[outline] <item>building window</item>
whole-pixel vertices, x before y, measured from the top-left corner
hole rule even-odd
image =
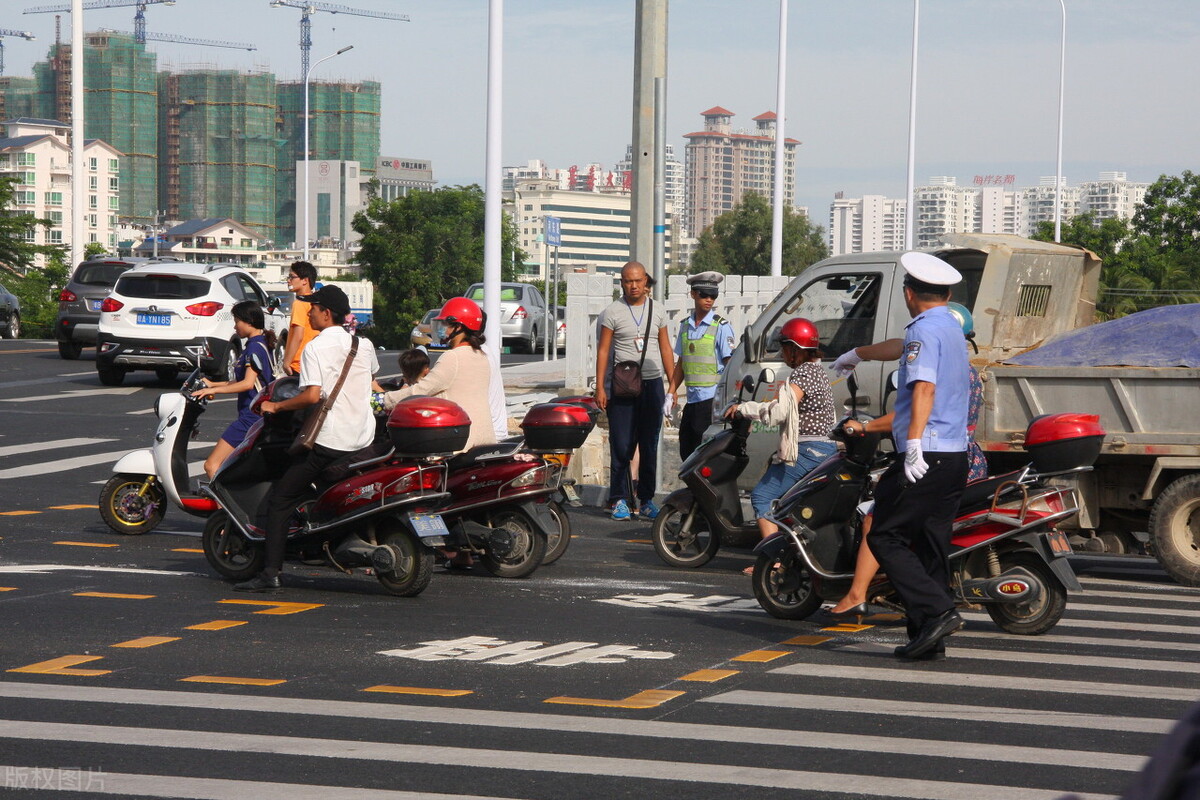
[[[61,226],[63,223],[63,212],[59,211],[49,211],[48,216],[52,225]]]
[[[109,171],[114,173],[119,171],[119,160],[111,157],[108,161],[108,165]]]
[[[89,214],[89,227],[97,227],[97,214]]]
[[[109,210],[119,210],[119,198],[115,196],[109,196]]]
[[[89,195],[89,208],[94,209],[98,207],[98,201],[96,195]]]
[[[89,190],[93,192],[97,190],[98,186],[97,177],[95,176],[89,176]]]
[[[98,167],[98,162],[97,158],[89,158],[89,171],[96,171]]]
[[[119,190],[119,179],[115,176],[109,178],[109,189],[111,192],[115,192]]]
[[[28,243],[36,243],[37,239],[36,230],[37,229],[31,228],[24,230],[23,236],[23,240]]]
[[[32,153],[17,153],[17,166],[25,166],[32,167],[36,165],[36,154]],[[7,163],[8,159],[7,154],[3,160]]]
[[[49,230],[48,236],[49,244],[55,245],[59,245],[63,243],[63,232],[60,230]]]

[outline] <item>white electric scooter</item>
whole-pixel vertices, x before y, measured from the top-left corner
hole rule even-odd
[[[104,485],[99,498],[100,515],[114,532],[129,535],[143,534],[157,527],[165,516],[168,501],[189,514],[205,518],[218,507],[213,499],[195,494],[190,485],[187,463],[188,442],[198,434],[197,424],[199,416],[205,411],[207,400],[192,398],[191,393],[205,386],[198,368],[184,382],[179,392],[161,394],[154,402],[154,412],[159,421],[152,447],[127,453],[114,465],[112,478]]]

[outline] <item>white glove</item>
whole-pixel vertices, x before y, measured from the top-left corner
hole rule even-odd
[[[923,456],[920,439],[908,439],[905,452],[904,473],[907,480],[911,483],[916,483],[928,472],[928,465]]]
[[[834,362],[833,367],[834,372],[837,377],[844,377],[854,370],[855,368],[863,359],[857,354],[855,349],[851,349],[837,358]]]
[[[676,396],[672,394],[668,394],[665,398],[662,408],[662,412],[664,417],[670,418],[676,402]]]

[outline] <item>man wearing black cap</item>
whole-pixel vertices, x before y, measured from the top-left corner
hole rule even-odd
[[[694,306],[694,312],[681,321],[675,344],[676,361],[663,409],[664,416],[669,416],[676,401],[676,391],[680,385],[686,384],[686,400],[679,426],[679,444],[681,460],[686,460],[702,441],[704,433],[712,421],[712,406],[721,374],[734,349],[735,335],[730,323],[712,311],[724,277],[720,272],[708,271],[687,277]]]
[[[312,406],[332,396],[344,370],[345,377],[311,449],[297,457],[271,490],[266,530],[266,555],[264,569],[259,575],[232,588],[239,591],[263,592],[279,590],[289,519],[299,504],[310,494],[313,481],[331,462],[370,445],[374,437],[375,423],[370,405],[371,377],[379,368],[372,343],[367,339],[351,336],[341,325],[350,310],[349,301],[343,290],[333,285],[327,285],[302,299],[311,304],[307,319],[318,333],[302,351],[299,378],[300,394],[280,402],[263,401],[261,408],[263,414],[293,411]]]

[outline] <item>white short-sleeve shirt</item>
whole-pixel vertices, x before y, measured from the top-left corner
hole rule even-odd
[[[347,377],[317,437],[317,444],[334,450],[352,452],[364,448],[373,441],[375,430],[375,423],[370,404],[372,376],[380,369],[371,340],[360,337],[358,350],[348,372]],[[323,397],[329,397],[337,383],[351,346],[352,338],[339,324],[321,331],[302,351],[299,381],[301,388],[316,385],[321,387]]]

